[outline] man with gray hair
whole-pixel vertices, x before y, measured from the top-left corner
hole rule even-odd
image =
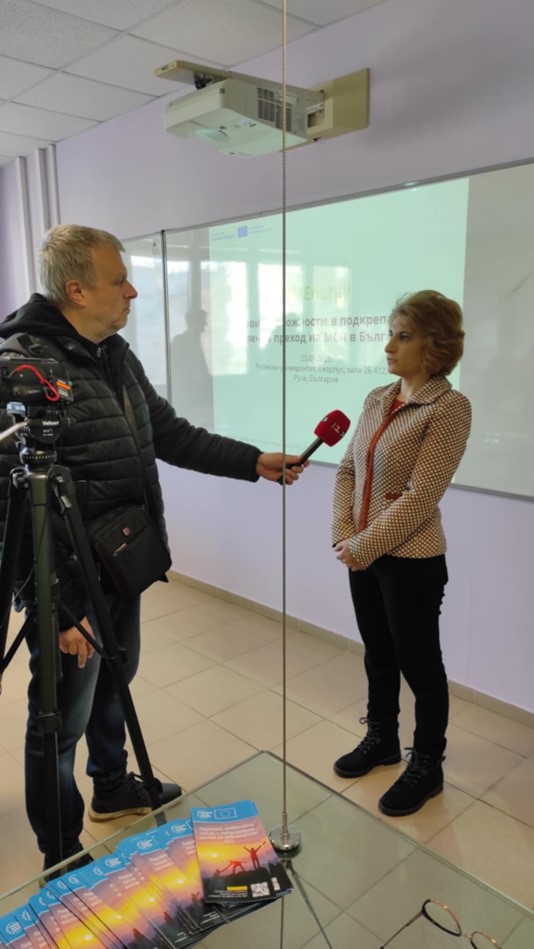
[[[0,342],[15,335],[23,347],[28,342],[59,361],[69,377],[75,399],[65,407],[70,423],[64,430],[59,447],[59,462],[71,471],[83,520],[86,524],[126,503],[143,505],[145,493],[163,541],[167,544],[162,498],[156,459],[199,472],[251,481],[260,477],[277,482],[284,471],[287,485],[296,480],[302,469],[296,456],[268,453],[242,442],[212,434],[179,417],[170,404],[156,393],[141,364],[119,332],[126,325],[131,303],[138,294],[128,278],[118,239],[107,232],[75,225],[60,225],[47,233],[41,253],[42,295],[37,293],[0,326]],[[60,596],[58,616],[62,672],[57,701],[62,720],[58,740],[63,856],[68,857],[80,852],[84,804],[73,773],[76,744],[85,733],[88,749],[87,773],[93,780],[93,795],[88,815],[97,822],[129,814],[143,814],[151,810],[149,797],[139,778],[127,770],[124,715],[110,670],[72,622],[72,616],[98,641],[100,632],[72,551],[56,536],[55,564]],[[37,631],[34,627],[27,636],[30,653],[29,715],[26,738],[26,803],[29,819],[48,867],[49,861],[44,798],[44,754],[37,719],[39,708],[39,661]],[[102,584],[118,644],[127,654],[124,669],[129,683],[137,670],[140,648],[140,597],[123,598]],[[3,537],[10,470],[18,463],[13,440],[0,444],[0,537]],[[17,606],[31,607],[32,544],[24,542],[17,575]],[[159,794],[161,805],[179,796],[182,790],[175,784],[161,784]],[[131,406],[137,434],[129,424],[124,404]],[[0,428],[9,426],[4,406],[0,406]]]

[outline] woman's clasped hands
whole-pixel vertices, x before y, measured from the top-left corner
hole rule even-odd
[[[347,538],[339,542],[333,547],[336,554],[336,559],[340,560],[343,564],[353,571],[363,570],[366,569],[364,565],[359,562],[352,554],[350,550],[349,545],[351,538]]]

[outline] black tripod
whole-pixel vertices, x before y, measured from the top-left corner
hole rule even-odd
[[[110,665],[142,779],[153,809],[159,808],[159,783],[154,776],[122,665],[123,655],[118,645],[76,499],[74,485],[68,468],[58,465],[55,444],[60,436],[62,421],[57,410],[10,402],[6,410],[18,421],[9,432],[19,429],[19,457],[22,467],[13,469],[11,475],[0,574],[0,678],[31,624],[37,622],[39,651],[39,681],[40,685],[38,721],[43,740],[45,775],[45,798],[49,864],[54,865],[63,859],[62,847],[57,734],[61,726],[56,697],[56,685],[60,671],[58,636],[56,577],[54,566],[51,498],[54,493],[78,562],[78,566],[101,633],[103,647],[99,645],[71,615],[72,623]],[[30,505],[33,541],[35,604],[7,654],[5,653],[10,613],[22,542],[27,501]]]

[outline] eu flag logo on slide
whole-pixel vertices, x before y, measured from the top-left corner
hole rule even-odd
[[[237,226],[237,237],[239,238],[248,236],[248,225]]]

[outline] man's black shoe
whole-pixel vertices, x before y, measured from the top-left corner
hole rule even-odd
[[[142,815],[150,813],[152,809],[150,798],[139,776],[129,772],[120,783],[110,790],[95,789],[89,810],[89,816],[93,821],[102,822],[133,814]],[[175,783],[162,783],[157,781],[158,789],[159,807],[181,797],[182,789]]]
[[[381,812],[389,816],[405,816],[416,812],[430,799],[442,792],[443,788],[443,773],[442,764],[444,756],[433,756],[420,753],[413,749],[407,749],[410,754],[410,759],[406,769],[379,801],[378,806]]]
[[[393,729],[389,724],[387,731],[384,724],[367,718],[362,718],[359,723],[368,725],[367,734],[360,744],[351,752],[339,758],[334,765],[334,772],[342,777],[348,778],[364,776],[376,766],[396,764],[401,761],[400,747],[396,725]]]

